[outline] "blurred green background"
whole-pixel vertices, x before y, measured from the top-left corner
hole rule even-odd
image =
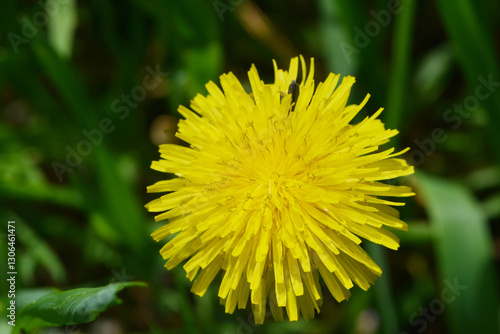
[[[16,220],[17,300],[18,325],[21,307],[56,288],[66,290],[143,280],[148,287],[129,287],[118,294],[124,302],[105,311],[92,323],[44,329],[40,333],[474,333],[499,333],[498,271],[500,259],[500,94],[499,45],[500,1],[404,1],[294,0],[286,1],[204,0],[175,1],[141,0],[55,0],[25,1],[3,0],[0,6],[0,169],[1,265],[0,332],[8,333],[12,327],[6,324],[7,292],[7,220]],[[399,234],[402,248],[395,253],[370,244],[366,247],[385,273],[368,292],[353,287],[351,300],[338,304],[325,289],[323,308],[313,321],[275,323],[270,315],[263,326],[254,325],[249,308],[228,316],[218,302],[216,283],[203,298],[192,295],[182,266],[168,272],[149,234],[161,225],[142,206],[157,196],[146,192],[146,186],[166,177],[148,168],[152,160],[158,160],[157,145],[175,141],[178,104],[187,106],[196,93],[206,94],[205,83],[230,70],[248,87],[246,73],[253,62],[266,82],[273,81],[272,58],[286,69],[290,58],[299,54],[316,59],[316,83],[324,80],[329,72],[357,76],[349,102],[358,104],[367,92],[372,95],[363,116],[385,106],[382,118],[388,127],[400,129],[400,135],[391,143],[398,148],[411,147],[405,156],[418,170],[414,176],[398,181],[412,186],[417,193],[401,211],[410,231]]]

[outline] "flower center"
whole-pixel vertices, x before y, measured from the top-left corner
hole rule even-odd
[[[272,172],[269,179],[268,183],[268,187],[266,195],[266,200],[273,204],[276,208],[280,209],[288,203],[288,199],[290,196],[288,192],[288,184],[286,176],[282,174],[276,172]]]

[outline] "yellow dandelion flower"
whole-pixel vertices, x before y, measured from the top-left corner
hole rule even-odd
[[[315,88],[313,58],[307,78],[305,60],[300,57],[303,76],[300,85],[296,83],[300,58],[292,58],[288,71],[279,69],[274,61],[275,82],[265,85],[253,65],[248,73],[252,93],[248,94],[233,73],[223,74],[220,78],[222,90],[213,82],[207,83],[208,96],[197,95],[191,102],[191,110],[180,105],[179,111],[185,119],[180,120],[177,137],[188,143],[190,147],[168,144],[160,145],[161,160],[152,162],[152,169],[175,174],[177,178],[160,181],[148,188],[148,192],[169,192],[145,206],[150,212],[162,212],[155,217],[156,221],[168,219],[168,223],[153,233],[153,238],[158,241],[175,234],[159,253],[167,260],[165,267],[171,269],[183,262],[188,278],[195,281],[191,291],[201,297],[221,270],[222,278],[218,293],[226,312],[231,313],[237,308],[245,308],[250,299],[256,323],[263,323],[268,299],[274,319],[282,320],[285,309],[290,321],[297,321],[300,312],[305,319],[312,319],[322,304],[320,277],[338,302],[347,299],[354,283],[366,291],[382,271],[360,246],[362,238],[392,249],[399,248],[399,239],[384,227],[406,230],[408,226],[398,218],[398,211],[391,207],[405,204],[384,199],[379,196],[414,196],[410,187],[387,185],[379,181],[412,174],[414,169],[397,156],[405,152],[394,153],[394,149],[378,150],[398,131],[388,129],[377,119],[382,109],[357,124],[349,124],[366,103],[369,95],[358,105],[346,105],[355,78],[346,76],[337,87],[341,76],[332,74]]]

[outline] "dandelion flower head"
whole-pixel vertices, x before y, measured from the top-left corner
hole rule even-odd
[[[382,109],[352,125],[353,119],[368,101],[369,95],[358,105],[346,103],[355,78],[331,74],[315,87],[313,58],[307,75],[305,60],[300,56],[301,80],[298,85],[299,58],[291,59],[288,71],[279,69],[274,61],[274,83],[266,84],[261,80],[255,65],[248,72],[251,93],[247,92],[233,73],[220,76],[221,89],[213,82],[207,83],[208,96],[197,95],[191,102],[191,110],[181,105],[177,111],[185,118],[179,121],[177,137],[186,142],[189,146],[166,144],[160,146],[161,160],[152,162],[152,168],[162,172],[175,174],[176,178],[160,181],[148,188],[148,192],[164,192],[168,193],[146,205],[149,211],[158,213],[156,221],[168,219],[167,223],[152,234],[155,240],[169,239],[160,252],[166,262],[166,268],[171,269],[182,263],[189,279],[194,281],[192,292],[201,296],[222,271],[218,294],[226,312],[231,313],[237,308],[245,308],[250,300],[256,323],[264,323],[267,302],[274,318],[282,321],[285,311],[292,322],[301,315],[309,320],[319,311],[323,299],[320,280],[338,302],[347,299],[354,284],[365,290],[381,275],[381,269],[361,247],[362,239],[394,249],[399,247],[399,239],[385,228],[407,230],[407,225],[398,218],[398,211],[393,207],[405,204],[385,198],[414,195],[410,187],[390,185],[381,181],[412,174],[414,169],[398,156],[407,150],[395,153],[393,149],[383,150],[379,148],[397,134],[397,130],[386,129],[378,117]]]

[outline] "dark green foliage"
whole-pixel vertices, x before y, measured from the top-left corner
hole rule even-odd
[[[64,0],[27,1],[3,0],[0,10],[0,205],[0,258],[7,259],[7,220],[16,220],[16,287],[17,321],[30,331],[38,327],[79,325],[78,330],[90,333],[109,320],[127,333],[394,333],[405,332],[445,333],[498,332],[498,259],[500,240],[500,71],[498,59],[500,3],[493,1],[359,1],[339,0],[293,1],[207,0],[176,1],[160,0],[86,1]],[[150,161],[159,159],[157,144],[174,141],[178,105],[187,105],[196,94],[206,94],[205,84],[210,80],[217,83],[219,74],[231,71],[249,88],[246,72],[254,62],[264,82],[273,80],[272,59],[287,69],[289,57],[299,53],[316,59],[316,82],[322,81],[331,72],[357,76],[349,102],[359,104],[367,92],[372,95],[361,117],[369,116],[380,107],[386,107],[382,117],[387,126],[401,131],[391,146],[412,148],[404,157],[420,171],[416,176],[398,181],[412,186],[417,194],[401,211],[402,219],[409,222],[409,231],[398,233],[402,243],[398,253],[375,246],[366,247],[385,273],[367,293],[355,287],[350,301],[339,304],[326,292],[321,313],[312,322],[276,323],[269,316],[263,326],[255,327],[248,308],[227,316],[218,301],[216,285],[210,288],[202,299],[192,294],[182,266],[168,273],[150,233],[161,225],[142,207],[157,196],[146,194],[145,187],[167,176],[149,169]],[[431,311],[443,301],[443,292],[455,281],[468,287],[440,312]],[[0,309],[7,309],[7,271],[0,272]],[[117,291],[136,284],[134,280],[147,281],[147,286],[121,291],[124,301],[118,308]],[[77,291],[84,292],[90,302],[100,292],[100,305],[71,297]],[[0,332],[5,334],[13,328],[2,322]],[[73,312],[86,305],[84,312]]]

